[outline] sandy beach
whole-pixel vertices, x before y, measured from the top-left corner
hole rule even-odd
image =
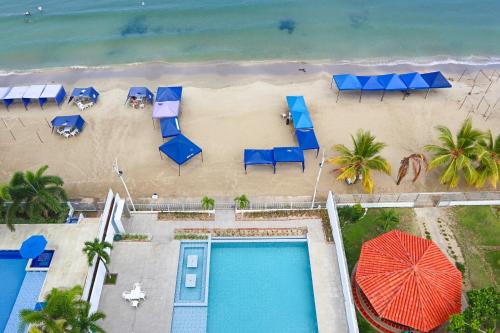
[[[393,167],[392,176],[375,174],[375,192],[447,191],[447,187],[439,185],[438,172],[427,173],[412,185],[410,176],[400,186],[396,186],[395,179],[401,158],[415,152],[421,152],[424,145],[436,142],[435,125],[442,124],[456,130],[470,112],[475,128],[490,129],[497,135],[500,128],[500,81],[495,68],[484,68],[485,73],[493,78],[492,84],[482,75],[478,76],[477,85],[459,110],[461,104],[470,91],[477,67],[473,67],[458,81],[464,69],[460,64],[425,68],[404,66],[378,67],[284,62],[280,63],[250,63],[165,64],[159,63],[98,68],[51,69],[30,73],[17,73],[0,77],[0,86],[39,84],[55,82],[63,84],[69,93],[73,87],[94,86],[101,94],[96,106],[82,112],[73,105],[64,104],[60,110],[52,104],[43,110],[35,103],[26,112],[20,103],[11,107],[8,113],[2,105],[0,112],[0,182],[7,182],[14,171],[32,169],[49,164],[49,173],[61,176],[71,197],[101,197],[110,186],[121,193],[122,187],[112,169],[113,161],[117,158],[133,197],[146,197],[155,192],[164,197],[236,196],[243,193],[252,196],[312,195],[320,160],[313,151],[305,151],[306,167],[303,174],[299,165],[278,164],[276,175],[269,166],[249,167],[246,175],[243,166],[243,149],[297,145],[292,130],[280,116],[287,111],[285,96],[290,95],[304,95],[318,140],[327,157],[334,155],[330,147],[339,143],[350,145],[350,135],[361,128],[369,130],[381,141],[389,145],[382,151]],[[151,116],[152,106],[137,110],[124,105],[129,86],[148,86],[154,93],[157,86],[182,85],[184,89],[181,107],[180,124],[182,132],[203,149],[204,162],[197,156],[183,166],[179,177],[176,164],[167,158],[160,159],[158,147],[163,143],[158,125],[154,128]],[[337,90],[330,88],[331,73],[377,74],[413,70],[442,70],[452,82],[454,88],[432,91],[425,100],[425,92],[413,93],[403,101],[401,92],[388,93],[381,103],[381,93],[366,93],[359,104],[357,93],[343,93],[336,104]],[[75,138],[67,139],[52,133],[48,123],[55,115],[81,114],[87,123],[83,133]],[[329,189],[339,193],[362,193],[361,185],[348,186],[335,180],[331,165],[326,165],[317,191],[323,197]],[[476,190],[462,183],[455,190],[470,191]],[[483,115],[489,105],[493,112],[487,121]]]

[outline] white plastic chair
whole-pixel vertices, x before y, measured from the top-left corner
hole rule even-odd
[[[122,298],[128,301],[131,301],[132,300],[131,293],[126,291],[125,290],[122,294]]]
[[[75,128],[74,130],[70,132],[70,136],[72,136],[72,137],[77,135],[79,134],[79,130]]]
[[[135,301],[131,301],[131,306],[135,308],[138,308],[139,302],[140,301],[133,300]]]

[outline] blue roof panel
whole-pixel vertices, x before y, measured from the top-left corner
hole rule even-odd
[[[333,78],[339,90],[360,90],[362,86],[357,76],[350,74],[341,74],[337,75],[333,75]]]

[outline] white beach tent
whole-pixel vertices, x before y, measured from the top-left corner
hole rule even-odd
[[[6,96],[11,89],[10,87],[0,87],[0,99],[3,100],[3,97]]]
[[[16,87],[12,87],[8,93],[2,98],[7,108],[16,100],[22,100],[24,93],[28,90],[29,86],[18,86]]]
[[[44,85],[31,85],[25,92],[22,97],[23,103],[26,109],[27,109],[28,106],[32,99],[39,99],[46,86]]]
[[[44,104],[50,99],[55,101],[58,106],[63,102],[66,95],[66,92],[64,88],[61,84],[55,84],[51,85],[46,85],[45,88],[40,96],[39,101],[41,107],[43,108]]]

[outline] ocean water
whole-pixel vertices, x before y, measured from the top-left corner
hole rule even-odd
[[[41,68],[73,65],[90,66],[155,61],[181,62],[249,60],[325,60],[335,62],[345,61],[386,63],[401,60],[437,61],[500,62],[500,0],[423,0],[417,1],[383,0],[187,0],[180,1],[162,0],[130,0],[101,0],[97,1],[79,0],[64,1],[56,0],[0,1],[0,70]],[[33,14],[26,19],[23,14],[28,10]],[[42,13],[36,9],[40,4],[43,8]]]
[[[306,242],[296,243],[273,242],[275,243],[212,243],[211,254],[208,309],[208,333],[232,332],[245,333],[263,332],[284,333],[317,333],[318,331],[308,251]]]

